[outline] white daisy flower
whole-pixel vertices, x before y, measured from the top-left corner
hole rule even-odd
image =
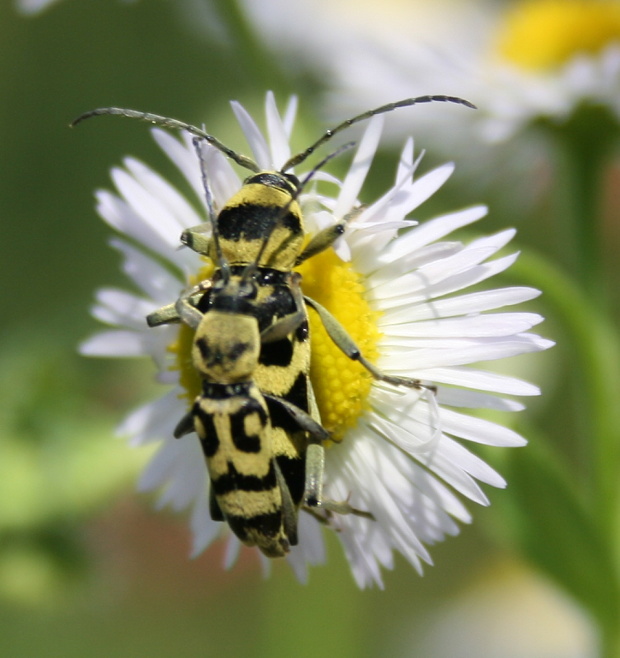
[[[497,255],[515,234],[512,230],[462,243],[446,236],[481,219],[487,211],[481,206],[442,215],[416,226],[407,217],[442,186],[454,168],[450,163],[415,177],[418,162],[410,139],[402,151],[393,186],[376,202],[361,206],[358,199],[380,138],[382,118],[370,120],[347,175],[341,183],[324,173],[337,195],[311,189],[299,199],[310,227],[318,228],[349,216],[348,230],[335,248],[308,260],[301,268],[304,292],[330,310],[343,324],[368,358],[390,375],[420,378],[429,389],[404,389],[373,380],[359,364],[350,361],[330,340],[312,311],[312,381],[324,425],[335,439],[326,451],[325,496],[373,513],[374,520],[352,515],[334,515],[327,529],[311,515],[300,513],[300,541],[287,558],[299,579],[305,581],[307,565],[324,561],[323,532],[336,529],[359,587],[382,583],[381,567],[392,568],[394,551],[403,554],[419,572],[431,560],[426,546],[458,533],[458,522],[470,522],[463,498],[485,505],[489,502],[479,483],[505,487],[504,479],[465,446],[470,443],[509,447],[524,445],[525,440],[512,430],[468,414],[473,407],[516,412],[523,405],[503,396],[537,395],[539,390],[531,384],[470,365],[545,349],[552,343],[528,331],[543,318],[530,312],[493,311],[532,299],[539,291],[521,286],[483,290],[478,285],[510,266],[517,254]],[[182,366],[190,342],[184,325],[147,329],[144,315],[176,299],[189,283],[209,275],[203,259],[188,249],[178,249],[180,231],[200,223],[205,212],[199,165],[191,142],[154,129],[153,137],[187,180],[203,207],[200,214],[177,190],[147,166],[130,157],[111,173],[118,192],[98,191],[98,212],[111,227],[133,241],[115,237],[111,244],[123,255],[124,271],[141,292],[100,289],[93,315],[113,327],[83,343],[82,353],[100,356],[152,356],[158,366],[160,380],[169,386],[167,394],[132,413],[119,428],[136,446],[156,441],[160,447],[139,481],[140,491],[163,489],[159,504],[190,511],[195,555],[224,533],[229,535],[226,563],[232,565],[241,545],[224,524],[212,521],[208,512],[207,475],[200,443],[194,436],[174,440],[173,427],[188,410],[192,372]],[[266,102],[267,140],[239,103],[232,106],[259,167],[278,169],[290,156],[289,140],[296,111],[293,101],[282,119],[270,93]],[[216,206],[220,207],[240,188],[242,181],[221,152],[208,146],[205,163]]]

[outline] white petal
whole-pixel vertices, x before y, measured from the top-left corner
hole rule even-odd
[[[516,378],[496,373],[467,368],[452,367],[448,368],[435,367],[427,370],[417,370],[417,376],[426,381],[466,387],[484,391],[491,391],[496,393],[520,396],[534,396],[540,394],[540,389],[532,384]]]
[[[146,194],[157,200],[157,205],[166,209],[169,217],[175,218],[182,228],[197,225],[203,221],[196,211],[178,191],[161,176],[141,162],[133,158],[125,158],[124,164],[128,171],[140,185]]]
[[[434,318],[441,318],[474,313],[478,313],[524,302],[534,298],[540,295],[540,291],[530,288],[518,288],[517,287],[483,291],[456,296],[444,299],[433,300],[432,304],[419,304],[411,306],[409,321],[413,323],[422,320]]]
[[[115,331],[100,332],[83,342],[79,347],[80,353],[87,356],[114,357],[128,357],[147,356],[149,352],[146,348],[145,341],[141,335],[132,331],[115,330]]]
[[[383,127],[383,117],[375,116],[370,120],[358,147],[355,156],[343,183],[334,212],[335,217],[343,218],[357,203],[357,198],[365,180],[377,148]]]
[[[507,336],[527,331],[544,319],[541,315],[530,313],[497,313],[465,317],[443,318],[438,320],[393,324],[383,320],[379,320],[378,327],[385,336],[383,340],[393,343],[399,338],[431,337],[435,339],[458,337],[470,338],[501,336]],[[402,340],[400,345],[407,345],[406,341]]]
[[[271,162],[279,166],[283,165],[290,157],[289,135],[277,109],[273,93],[271,91],[266,94],[266,102],[265,113],[267,121],[267,129],[271,151]]]
[[[527,441],[517,433],[496,423],[442,408],[441,415],[441,422],[442,430],[454,436],[477,443],[505,447],[518,447],[526,445]]]
[[[458,229],[477,221],[487,214],[487,208],[483,205],[470,208],[440,216],[422,223],[408,233],[400,240],[394,243],[390,250],[390,258],[395,259],[413,252],[430,243],[438,240]]]
[[[172,437],[174,427],[185,411],[179,397],[181,391],[177,388],[166,393],[162,398],[146,404],[132,411],[117,428],[117,435],[129,437],[129,444],[135,447],[163,439]]]
[[[271,170],[275,168],[275,163],[272,162],[270,150],[266,141],[257,125],[253,119],[241,104],[236,101],[232,101],[231,106],[236,117],[241,127],[245,137],[251,149],[258,167],[264,170]]]
[[[151,132],[153,137],[156,142],[169,158],[176,166],[195,192],[197,198],[201,198],[203,194],[203,187],[200,172],[200,168],[196,166],[197,162],[196,154],[192,148],[188,146],[188,141],[181,141],[166,131],[154,127]]]
[[[208,496],[205,490],[196,501],[193,507],[190,521],[190,525],[192,532],[192,542],[191,557],[196,557],[206,549],[218,536],[222,531],[222,523],[212,521],[208,507]]]
[[[124,256],[123,271],[143,292],[155,302],[154,306],[167,304],[178,295],[183,284],[178,277],[173,276],[169,270],[141,251],[121,240],[115,239],[109,241],[112,247],[116,249]],[[197,264],[200,262],[197,257]]]
[[[121,290],[104,288],[97,291],[97,304],[92,310],[93,316],[107,324],[122,326],[144,332],[146,328],[146,315],[154,309],[155,305],[151,302]]]

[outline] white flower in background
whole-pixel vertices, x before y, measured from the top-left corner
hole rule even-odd
[[[448,163],[414,179],[420,158],[414,158],[412,139],[407,141],[398,164],[394,185],[376,202],[361,207],[358,199],[381,135],[382,119],[370,120],[345,180],[318,183],[319,189],[302,194],[301,203],[312,231],[349,214],[352,218],[338,248],[312,258],[301,268],[304,292],[336,314],[366,355],[389,374],[413,377],[437,387],[437,395],[428,390],[402,389],[372,380],[359,364],[351,362],[332,344],[311,311],[313,364],[311,376],[324,424],[338,441],[326,449],[325,496],[371,512],[375,521],[351,515],[335,515],[329,526],[337,530],[358,585],[382,584],[381,567],[392,568],[394,551],[402,553],[418,571],[430,559],[426,546],[458,533],[458,523],[472,520],[461,498],[485,505],[489,502],[479,483],[505,487],[502,477],[466,447],[469,443],[508,447],[524,445],[524,439],[512,430],[467,414],[472,407],[516,412],[523,406],[502,396],[537,395],[536,386],[470,365],[548,348],[551,343],[528,331],[543,318],[531,313],[494,310],[527,301],[539,293],[532,288],[514,287],[481,290],[479,284],[510,267],[517,254],[497,255],[515,234],[512,229],[464,243],[446,236],[484,217],[485,207],[476,207],[435,217],[416,226],[406,217],[441,187],[454,168]],[[142,294],[113,289],[99,290],[93,315],[115,328],[92,337],[81,347],[84,354],[103,356],[153,356],[162,382],[170,386],[167,394],[132,413],[119,429],[135,446],[157,441],[160,447],[140,480],[140,490],[163,489],[160,502],[177,510],[190,509],[195,555],[207,547],[218,535],[229,535],[226,563],[231,565],[241,545],[224,524],[212,521],[208,512],[207,475],[200,445],[194,434],[176,441],[172,430],[189,406],[186,388],[190,374],[180,367],[188,342],[178,325],[147,329],[144,315],[176,299],[191,280],[205,276],[204,261],[188,249],[178,249],[180,231],[201,222],[206,215],[199,164],[189,139],[154,130],[156,141],[191,185],[202,208],[200,214],[176,189],[148,167],[130,157],[111,173],[118,193],[98,192],[98,212],[115,230],[133,241],[115,237],[111,243],[124,257],[124,270]],[[290,157],[289,142],[296,109],[292,102],[282,119],[270,94],[266,106],[268,141],[239,104],[232,105],[259,167],[277,168]],[[301,581],[306,577],[307,565],[324,561],[323,525],[303,511],[300,515],[300,541],[287,558]],[[220,207],[240,186],[242,181],[222,154],[208,146],[206,166],[216,205]],[[336,191],[330,197],[323,188]]]
[[[375,6],[353,6],[350,0],[334,0],[325,12],[325,0],[304,0],[287,9],[285,0],[270,0],[272,11],[259,11],[249,2],[246,8],[268,43],[313,55],[333,90],[329,96],[330,114],[347,114],[397,98],[429,93],[446,93],[463,96],[478,105],[479,113],[445,112],[443,108],[420,109],[414,118],[402,114],[390,124],[398,128],[399,134],[409,134],[412,125],[434,127],[444,143],[454,148],[454,138],[464,134],[464,129],[477,127],[490,142],[509,138],[527,124],[542,117],[562,122],[583,102],[604,106],[620,119],[620,3],[616,0],[514,0],[510,2],[445,2],[431,3],[387,1],[378,13]],[[292,11],[303,15],[303,20],[293,21]],[[276,30],[284,36],[274,40]]]
[[[34,14],[39,13],[60,1],[58,0],[16,0],[16,6],[19,11],[25,14]]]
[[[28,15],[38,14],[58,3],[61,0],[15,0],[16,9],[22,13]],[[123,0],[125,3],[133,2],[136,0]]]

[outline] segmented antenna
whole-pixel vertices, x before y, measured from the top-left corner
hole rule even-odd
[[[116,115],[148,122],[162,127],[186,131],[204,140],[242,167],[259,174],[261,169],[251,158],[237,153],[225,145],[216,138],[203,130],[191,124],[172,118],[166,117],[152,113],[123,108],[111,107],[105,107],[92,110],[81,115],[71,122],[70,126],[74,127],[85,120],[93,117],[107,115]]]
[[[406,99],[381,106],[372,110],[367,111],[352,118],[346,120],[334,128],[327,131],[312,145],[288,160],[280,170],[284,172],[298,165],[308,158],[316,149],[329,140],[338,133],[354,124],[372,117],[376,115],[386,113],[402,107],[406,107],[418,104],[434,102],[448,102],[463,105],[472,109],[477,109],[475,105],[468,101],[459,97],[442,95],[425,95]]]
[[[230,271],[228,262],[223,256],[221,248],[218,223],[213,201],[213,196],[208,179],[206,164],[202,147],[202,143],[204,138],[196,136],[192,138],[192,142],[200,163],[201,177],[205,194],[207,209],[212,231],[212,239],[215,249],[217,262],[222,274],[224,280],[228,281],[230,277]]]

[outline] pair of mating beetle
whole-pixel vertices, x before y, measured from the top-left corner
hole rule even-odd
[[[203,130],[183,122],[158,115],[121,108],[100,108],[79,116],[72,125],[97,115],[119,115],[190,133],[199,159],[209,216],[206,223],[183,231],[181,243],[212,260],[216,266],[213,276],[181,294],[176,302],[151,313],[146,319],[150,327],[182,321],[195,331],[191,360],[202,380],[202,391],[175,429],[176,439],[195,431],[201,442],[210,479],[210,514],[215,521],[226,521],[243,544],[257,547],[268,557],[283,557],[297,541],[297,517],[301,507],[323,521],[332,513],[352,513],[372,519],[371,513],[353,508],[349,503],[323,499],[324,443],[330,435],[322,426],[309,378],[310,350],[307,305],[317,312],[329,336],[350,359],[359,361],[374,378],[396,385],[417,388],[429,388],[416,379],[388,376],[366,360],[346,331],[327,310],[301,292],[301,276],[293,270],[304,261],[330,247],[346,228],[344,220],[318,233],[304,248],[306,237],[298,197],[313,174],[343,148],[324,159],[302,180],[287,172],[307,158],[332,137],[353,124],[398,108],[434,101],[451,102],[473,107],[469,102],[456,97],[431,95],[407,99],[371,110],[347,120],[327,132],[311,146],[288,160],[279,171],[262,171],[253,160],[234,151]],[[253,173],[217,214],[214,208],[202,150],[204,141]]]

